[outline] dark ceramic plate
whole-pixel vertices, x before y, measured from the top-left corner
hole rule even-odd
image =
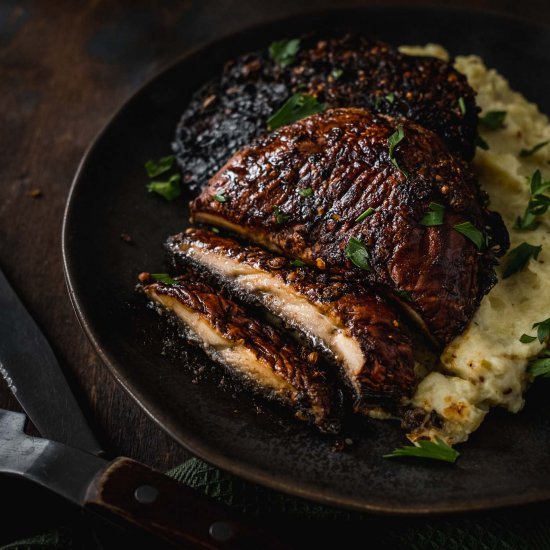
[[[162,243],[167,236],[187,226],[186,197],[170,203],[145,193],[144,161],[167,154],[178,118],[191,95],[200,85],[218,73],[226,60],[238,54],[267,46],[274,39],[296,35],[314,28],[344,26],[394,44],[439,42],[455,54],[478,54],[509,78],[513,86],[550,113],[550,29],[492,15],[440,9],[368,8],[304,16],[256,27],[207,46],[180,60],[141,89],[116,115],[88,151],[75,178],[66,212],[63,243],[66,273],[71,297],[85,331],[115,377],[149,415],[192,453],[225,470],[274,489],[329,504],[366,511],[403,514],[436,513],[482,509],[550,499],[550,410],[547,405],[548,384],[542,381],[529,391],[526,410],[516,415],[494,410],[468,443],[459,447],[462,454],[456,466],[419,460],[387,460],[381,455],[406,442],[397,423],[362,420],[345,434],[355,442],[346,452],[333,452],[332,444],[273,408],[264,406],[260,415],[246,394],[233,395],[208,375],[197,381],[189,365],[206,364],[206,370],[213,369],[203,356],[190,349],[181,351],[179,358],[166,352],[165,326],[133,291],[139,271],[165,271]],[[119,237],[122,232],[130,234],[136,244],[126,245]]]

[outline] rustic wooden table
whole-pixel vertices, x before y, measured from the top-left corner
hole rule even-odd
[[[103,445],[110,453],[129,456],[164,470],[190,456],[154,424],[120,388],[100,361],[80,328],[69,301],[63,275],[60,244],[62,216],[70,183],[83,153],[94,137],[120,105],[144,82],[166,64],[197,44],[266,19],[309,9],[366,3],[331,0],[281,0],[274,2],[255,2],[251,0],[174,0],[170,1],[138,0],[0,0],[0,265],[51,343],[77,397]],[[550,24],[550,5],[547,0],[463,0],[459,2],[437,2],[496,10]],[[17,410],[18,406],[4,383],[0,380],[0,407]],[[0,491],[9,486],[1,479]]]

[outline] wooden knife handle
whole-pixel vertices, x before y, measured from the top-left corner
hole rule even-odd
[[[249,523],[227,507],[208,498],[164,475],[128,458],[118,458],[106,466],[96,477],[87,490],[84,506],[96,512],[116,516],[137,527],[142,528],[174,546],[186,548],[229,549],[254,548],[277,549],[290,548],[260,527]]]

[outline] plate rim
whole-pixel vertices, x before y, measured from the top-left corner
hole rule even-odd
[[[389,12],[399,9],[417,12],[459,13],[492,18],[512,23],[518,23],[550,32],[550,25],[534,21],[522,16],[514,16],[486,8],[471,8],[430,4],[410,5],[393,3],[378,5],[345,6],[319,10],[305,9],[285,16],[265,19],[201,42],[162,66],[150,77],[129,94],[115,109],[87,147],[79,163],[69,189],[63,214],[61,234],[62,263],[65,282],[72,307],[81,327],[92,346],[115,380],[140,408],[169,436],[193,455],[214,466],[250,482],[287,495],[309,500],[328,506],[365,513],[399,517],[421,517],[495,510],[514,506],[538,503],[550,500],[550,490],[535,489],[528,494],[503,496],[497,503],[492,497],[483,497],[462,505],[427,505],[414,508],[376,504],[364,500],[359,504],[356,498],[340,496],[326,496],[320,488],[316,490],[279,481],[261,467],[223,456],[214,445],[206,444],[189,434],[182,438],[170,418],[149,408],[144,393],[133,387],[130,379],[123,374],[120,362],[115,355],[107,351],[96,336],[73,285],[73,267],[69,252],[68,235],[72,208],[79,183],[95,152],[103,138],[130,104],[146,92],[156,81],[182,63],[242,33],[246,33],[262,27],[279,24],[305,16],[327,17],[333,14],[360,12]]]

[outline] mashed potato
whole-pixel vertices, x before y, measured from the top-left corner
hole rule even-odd
[[[529,157],[519,157],[520,150],[550,139],[550,125],[547,117],[520,94],[511,90],[507,81],[495,71],[487,68],[478,56],[464,56],[456,58],[455,67],[464,74],[477,93],[477,102],[483,114],[488,111],[506,111],[505,127],[497,130],[480,129],[481,136],[489,144],[489,150],[478,149],[473,165],[482,187],[489,193],[491,208],[501,214],[510,233],[511,249],[523,242],[544,247],[537,261],[531,260],[524,270],[503,280],[501,267],[496,268],[500,281],[483,300],[469,327],[444,350],[437,371],[427,375],[420,384],[412,400],[413,406],[436,412],[442,420],[442,428],[422,428],[407,436],[413,441],[421,437],[438,435],[450,443],[463,442],[478,427],[491,406],[502,406],[517,413],[524,405],[523,394],[529,381],[526,369],[529,359],[538,354],[544,346],[537,340],[527,345],[518,340],[523,333],[533,334],[532,324],[550,318],[550,212],[541,217],[541,225],[535,231],[520,231],[512,229],[516,218],[523,215],[530,196],[529,180],[535,170],[539,168],[545,180],[550,179],[550,143]],[[424,47],[403,47],[406,53],[432,55],[445,59],[449,55],[439,46],[431,44]]]

